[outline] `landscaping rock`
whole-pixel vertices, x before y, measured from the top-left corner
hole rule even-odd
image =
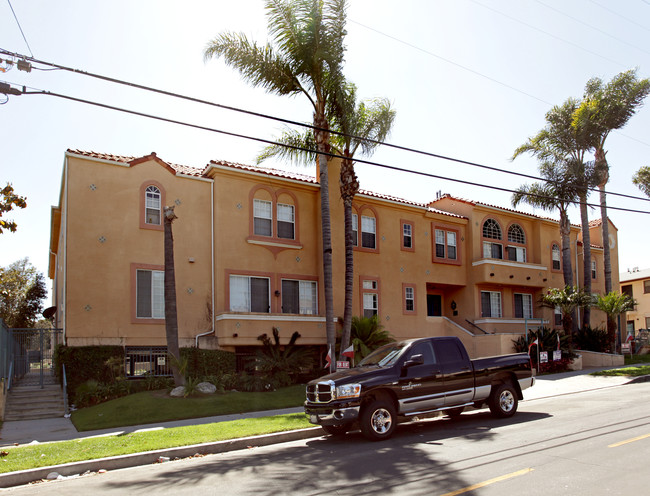
[[[175,388],[170,392],[170,396],[175,397],[184,397],[185,395],[185,387],[183,386],[179,386]]]
[[[216,391],[216,386],[209,382],[202,382],[198,384],[196,388],[198,392],[205,394],[214,394]]]

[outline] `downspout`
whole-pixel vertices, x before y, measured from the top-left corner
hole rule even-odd
[[[62,286],[63,316],[62,320],[63,330],[63,343],[67,346],[67,253],[68,235],[67,228],[68,206],[68,193],[69,171],[69,163],[68,156],[66,153],[64,164],[64,171],[65,183],[63,197],[63,204],[64,202],[62,221],[63,226],[62,227],[64,235],[63,258],[63,279]]]
[[[199,339],[200,337],[215,333],[214,315],[215,301],[215,282],[214,259],[214,186],[214,179],[211,182],[211,203],[210,207],[211,213],[211,313],[210,317],[211,321],[211,330],[199,334],[195,336],[195,347],[199,349]]]

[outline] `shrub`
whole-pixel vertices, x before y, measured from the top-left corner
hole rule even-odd
[[[607,353],[611,351],[611,345],[609,340],[607,331],[599,328],[592,329],[591,327],[584,327],[577,332],[574,338],[574,342],[577,348],[588,351]]]

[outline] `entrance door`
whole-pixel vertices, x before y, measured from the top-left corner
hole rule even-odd
[[[438,316],[442,316],[442,296],[438,294],[427,294],[427,316],[431,316],[435,317]]]
[[[62,337],[62,331],[58,329],[10,329],[11,343],[13,358],[13,381],[20,382],[20,386],[38,386],[42,387],[46,384],[52,384],[56,383],[55,371],[53,365],[54,350],[57,344],[61,343]]]

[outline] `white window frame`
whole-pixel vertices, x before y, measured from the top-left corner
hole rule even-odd
[[[490,241],[483,241],[483,257],[486,258],[500,259],[501,261],[503,258],[503,247],[502,243],[498,243]],[[494,257],[492,253],[492,248],[494,244],[494,246],[498,246],[501,248],[500,253],[501,257]]]
[[[252,294],[251,283],[252,279],[262,279],[267,280],[268,285],[267,286],[267,300],[269,303],[269,308],[265,311],[261,311],[258,313],[270,313],[270,307],[271,303],[270,294],[270,289],[271,283],[270,278],[266,277],[231,274],[230,276],[229,283],[230,311],[237,312],[252,312]]]
[[[378,293],[363,293],[363,313],[364,317],[371,317],[378,314]]]
[[[552,247],[552,269],[555,270],[561,270],[561,251],[560,246],[553,242]],[[556,269],[555,265],[557,261],[557,267]]]
[[[495,291],[489,291],[481,290],[481,313],[482,317],[495,318],[502,318],[501,292]],[[490,310],[490,315],[486,315],[483,306],[483,294],[489,294]]]
[[[281,284],[285,282],[298,282],[298,307],[300,315],[318,315],[318,297],[317,282],[315,281],[291,279],[282,279]],[[282,313],[289,313],[284,310],[284,293],[282,296]]]
[[[295,206],[290,204],[277,203],[277,218],[278,226],[277,228],[278,238],[287,239],[295,239]],[[291,237],[281,236],[280,222],[282,222],[287,224],[291,224],[292,228],[292,233]]]
[[[165,319],[164,291],[164,271],[143,269],[136,269],[136,318],[141,319]],[[146,273],[149,274],[149,294],[148,311],[144,315],[138,303],[145,297],[140,294],[140,276]]]
[[[515,318],[519,318],[529,319],[533,318],[533,298],[532,294],[528,293],[514,293],[515,314]],[[521,317],[517,317],[517,296],[521,296],[521,311],[522,315]]]
[[[145,224],[154,225],[161,225],[162,221],[162,194],[159,188],[153,185],[148,185],[145,191]],[[158,221],[154,222],[150,216],[150,212],[157,214]]]
[[[358,246],[358,215],[354,213],[352,215],[352,224],[353,246]]]
[[[527,261],[527,257],[526,248],[522,246],[517,246],[509,245],[507,246],[508,256],[508,261],[521,262],[525,263]],[[515,249],[515,258],[514,260],[510,258],[510,249]]]
[[[450,231],[442,229],[435,229],[435,258],[442,258],[454,261],[458,259],[457,234],[455,231]],[[443,250],[443,255],[438,255],[438,247],[441,246]],[[454,247],[454,255],[450,257],[450,247]]]
[[[376,218],[374,217],[361,215],[361,244],[362,248],[373,249],[377,249],[376,223]],[[364,241],[364,234],[371,234],[373,241],[372,246],[367,246]]]
[[[406,286],[404,289],[404,293],[405,305],[404,307],[407,312],[415,312],[415,288],[411,286]],[[410,308],[408,307],[410,302]]]
[[[404,248],[413,249],[413,228],[412,224],[405,222],[402,227],[403,232],[402,235],[402,245]],[[408,240],[408,245],[406,244]]]
[[[592,280],[595,280],[597,277],[597,265],[596,260],[591,259],[591,276]]]
[[[254,199],[253,202],[253,232],[255,235],[269,237],[273,237],[273,204],[270,200]],[[256,219],[260,219],[268,222],[270,231],[269,234],[257,232]]]

